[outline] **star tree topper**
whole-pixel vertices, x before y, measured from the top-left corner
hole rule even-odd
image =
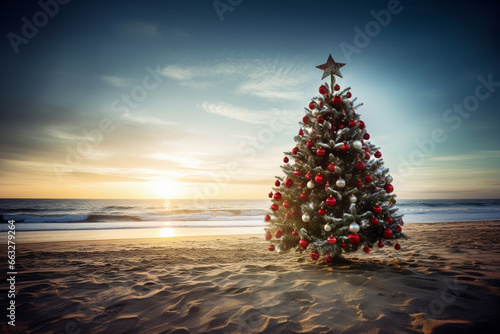
[[[339,69],[346,65],[345,63],[339,63],[335,62],[330,54],[328,58],[326,63],[321,65],[315,66],[319,69],[324,70],[322,80],[324,79],[330,75],[332,76],[332,83],[334,80],[333,75],[336,75],[342,78],[342,76]]]

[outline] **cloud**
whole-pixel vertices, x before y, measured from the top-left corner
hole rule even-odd
[[[139,21],[131,22],[121,24],[116,27],[118,31],[128,34],[132,35],[149,37],[153,37],[159,35],[159,26],[156,24],[143,22]]]
[[[158,117],[141,115],[140,114],[127,112],[123,115],[123,119],[133,123],[137,123],[145,125],[173,125],[177,124],[176,122],[166,121],[159,118]]]
[[[104,82],[112,86],[119,87],[124,87],[129,85],[130,83],[131,82],[127,79],[115,76],[101,76],[100,79]]]
[[[204,102],[201,107],[207,112],[230,118],[249,123],[258,124],[265,124],[269,122],[269,115],[259,112],[253,111],[221,102],[214,104]]]
[[[168,65],[162,71],[163,76],[179,81],[179,85],[184,85],[197,82],[201,79],[213,80],[218,79],[222,79],[228,82],[235,79],[239,82],[235,86],[234,93],[254,96],[266,99],[275,100],[303,100],[303,83],[308,80],[303,67],[298,67],[296,63],[290,61],[268,60],[253,59],[249,60],[241,59],[243,60],[226,60],[213,65],[209,64],[194,66]]]

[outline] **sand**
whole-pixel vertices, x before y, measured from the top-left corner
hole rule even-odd
[[[17,267],[16,328],[6,326],[4,314],[0,331],[6,333],[314,333],[493,333],[497,324],[500,296],[500,221],[406,224],[405,231],[412,239],[402,242],[402,250],[387,249],[367,254],[360,252],[349,256],[353,263],[334,266],[315,265],[308,255],[292,252],[282,255],[268,251],[263,235],[112,240],[19,244],[17,250]],[[7,293],[4,289],[0,292],[4,307]]]

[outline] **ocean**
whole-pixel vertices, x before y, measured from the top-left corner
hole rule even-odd
[[[3,221],[16,220],[16,232],[40,232],[70,231],[141,230],[152,229],[161,230],[161,236],[185,235],[262,233],[266,223],[262,220],[272,202],[268,200],[205,200],[201,201],[185,200],[121,200],[79,199],[0,199],[0,215]],[[405,223],[416,223],[462,221],[500,219],[500,199],[475,200],[398,200],[397,205],[403,214]],[[7,232],[8,224],[0,224],[0,232]]]

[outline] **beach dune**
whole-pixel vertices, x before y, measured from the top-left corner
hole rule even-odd
[[[38,333],[353,333],[492,333],[496,330],[500,298],[500,221],[405,224],[405,232],[411,239],[401,242],[402,250],[390,248],[367,254],[360,252],[348,256],[352,263],[333,266],[312,263],[308,254],[269,252],[263,235],[112,240],[19,244],[17,248],[17,265],[16,328],[2,322],[1,332]]]

